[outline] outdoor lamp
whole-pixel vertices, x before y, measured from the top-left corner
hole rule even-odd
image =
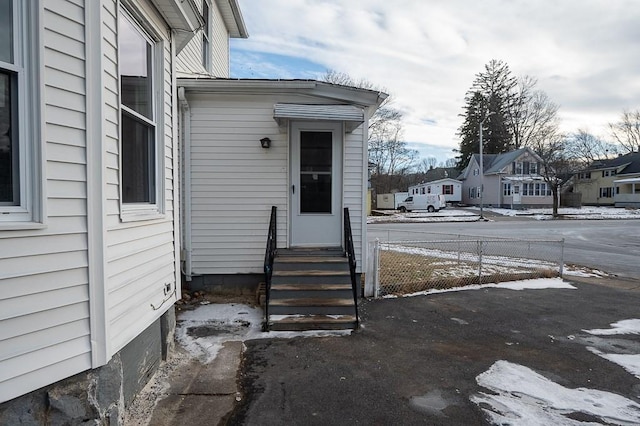
[[[271,143],[271,140],[267,137],[265,137],[260,140],[260,141],[262,148],[269,148]]]

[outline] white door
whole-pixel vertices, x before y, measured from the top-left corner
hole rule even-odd
[[[291,132],[291,146],[290,167],[291,179],[290,197],[291,213],[290,242],[291,246],[305,247],[340,247],[342,243],[342,151],[343,147],[342,126],[338,123],[293,122]]]
[[[520,184],[514,184],[513,189],[513,205],[520,205],[521,203],[521,188]]]

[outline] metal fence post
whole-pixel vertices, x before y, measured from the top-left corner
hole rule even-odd
[[[476,243],[478,243],[478,247],[479,267],[479,273],[478,277],[479,279],[478,281],[481,286],[482,282],[482,264],[483,260],[482,255],[482,248],[483,242],[484,241],[480,240]]]
[[[561,278],[563,277],[564,263],[564,244],[565,240],[563,237],[560,242],[561,250],[559,269],[559,273]]]
[[[374,244],[374,259],[375,263],[374,288],[374,298],[378,298],[380,291],[380,242],[377,237]]]

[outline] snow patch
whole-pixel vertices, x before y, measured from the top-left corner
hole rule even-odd
[[[612,328],[606,329],[600,329],[582,330],[588,333],[595,335],[613,335],[636,334],[640,334],[640,319],[629,319],[627,320],[623,320],[610,324]]]
[[[585,388],[570,389],[560,385],[526,367],[501,360],[493,364],[490,369],[476,377],[477,384],[488,389],[494,394],[482,393],[471,396],[471,401],[479,406],[494,424],[524,424],[536,426],[558,425],[556,426],[582,425],[586,423],[567,417],[572,413],[582,413],[610,424],[627,425],[640,423],[640,404],[616,394]]]
[[[622,354],[604,353],[595,348],[591,347],[586,347],[589,351],[622,367],[628,372],[633,375],[640,380],[640,354]]]
[[[331,336],[342,336],[351,334],[352,330],[340,330],[286,331],[276,331],[262,332],[263,313],[262,309],[240,304],[211,304],[198,307],[192,311],[183,312],[179,315],[176,331],[176,338],[180,345],[193,357],[206,364],[212,362],[216,357],[223,344],[228,341],[241,341],[270,338],[320,337]]]
[[[534,279],[497,283],[492,283],[480,285],[471,285],[446,289],[431,289],[404,295],[401,297],[412,297],[432,294],[452,292],[471,290],[477,290],[491,288],[500,288],[519,291],[524,290],[558,289],[575,289],[577,288],[560,278],[541,278],[539,279]],[[385,298],[395,298],[395,296],[382,296]]]

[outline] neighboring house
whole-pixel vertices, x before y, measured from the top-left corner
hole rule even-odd
[[[485,154],[483,159],[484,179],[481,180],[480,174],[479,155],[474,154],[458,179],[462,181],[462,203],[470,205],[480,205],[481,184],[484,183],[484,191],[482,201],[485,206],[512,208],[549,207],[553,205],[553,200],[550,187],[538,173],[542,162],[539,156],[529,148],[522,148],[508,153],[496,154]]]
[[[449,203],[458,203],[462,201],[462,182],[459,180],[451,178],[445,178],[436,180],[428,182],[424,182],[416,185],[410,186],[408,191],[409,195],[426,194],[441,194],[445,196],[445,200]]]
[[[586,169],[574,175],[573,191],[581,194],[582,205],[610,205],[618,207],[640,207],[640,152],[632,152],[612,159],[596,160]]]
[[[368,182],[367,130],[369,117],[387,95],[378,92],[310,80],[199,79],[179,79],[180,113],[184,138],[185,187],[183,197],[185,207],[184,228],[185,275],[192,288],[255,288],[263,279],[265,252],[271,207],[277,207],[277,244],[279,249],[299,247],[343,247],[343,208],[349,208],[359,275],[365,264],[367,186]]]
[[[159,0],[43,1],[1,0],[2,36],[0,43],[0,403],[0,424],[39,424],[45,418],[55,424],[74,424],[93,420],[118,425],[124,409],[155,370],[170,345],[175,321],[173,303],[180,298],[179,174],[177,72],[228,76],[228,36],[246,37],[236,0]]]

